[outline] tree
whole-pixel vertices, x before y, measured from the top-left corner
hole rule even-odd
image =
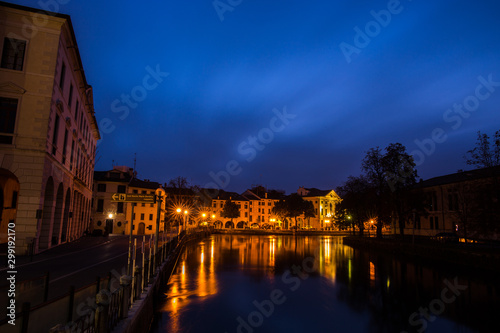
[[[181,176],[178,176],[174,178],[170,180],[169,179],[168,186],[169,186],[176,189],[184,189],[189,188],[189,183],[186,178]]]
[[[384,166],[382,160],[383,156],[382,151],[379,147],[368,149],[368,151],[362,162],[361,168],[365,173],[368,180],[376,195],[377,225],[376,223],[377,231],[377,237],[382,238],[382,229],[384,221],[388,220],[390,215],[388,212],[388,200],[389,184],[385,176]]]
[[[308,218],[308,226],[310,226],[310,218],[314,218],[316,216],[315,211],[315,209],[313,203],[310,201],[304,200],[304,204],[303,202],[304,208],[304,216],[307,220]]]
[[[298,194],[297,193],[293,193],[285,199],[286,204],[287,208],[287,217],[293,218],[295,222],[295,226],[297,229],[297,217],[303,214],[306,208],[305,200]]]
[[[472,165],[478,168],[484,168],[496,166],[500,165],[500,130],[495,132],[492,142],[487,134],[481,134],[480,130],[477,133],[477,137],[476,146],[471,150],[467,151],[464,157],[466,161],[467,165]]]
[[[405,223],[412,214],[415,208],[414,205],[410,204],[408,199],[418,177],[413,157],[406,152],[406,147],[399,143],[391,143],[385,149],[385,153],[378,147],[369,149],[362,163],[362,170],[365,172],[366,178],[375,195],[375,199],[377,220],[377,237],[381,238],[383,224],[391,220],[391,218],[397,218],[401,234],[403,235]]]
[[[229,218],[231,219],[231,223],[233,223],[233,218],[236,218],[240,216],[240,211],[238,206],[233,202],[229,199],[225,202],[221,216],[225,218]]]
[[[392,143],[385,149],[386,153],[382,159],[382,166],[384,171],[384,175],[388,183],[389,187],[388,197],[392,213],[397,219],[401,236],[404,236],[404,230],[406,221],[416,213],[418,207],[420,211],[423,211],[423,198],[419,197],[416,193],[412,191],[415,185],[418,176],[415,168],[415,164],[412,156],[407,153],[405,146],[399,143]]]
[[[272,211],[272,213],[278,217],[280,221],[284,221],[288,215],[288,207],[286,202],[282,199],[275,203],[275,204],[271,211]]]
[[[369,219],[374,215],[375,207],[375,200],[376,198],[374,189],[368,180],[366,176],[361,175],[360,177],[349,176],[347,181],[342,186],[338,187],[336,191],[343,200],[336,207],[336,213],[340,214],[340,217],[346,211],[351,218],[352,223],[358,226],[360,236],[363,236],[364,230],[364,221]]]

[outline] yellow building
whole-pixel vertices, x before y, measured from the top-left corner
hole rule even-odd
[[[342,200],[335,192],[334,190],[321,190],[314,188],[308,188],[300,187],[297,192],[305,200],[312,202],[314,207],[315,216],[308,219],[305,219],[302,215],[300,218],[300,222],[299,226],[305,227],[306,226],[319,230],[333,230],[333,220],[335,212],[335,206]]]
[[[132,216],[132,205],[134,206],[133,235],[148,235],[156,233],[156,229],[158,210],[157,203],[141,203],[119,202],[111,200],[113,195],[122,193],[155,195],[161,193],[163,198],[165,198],[165,191],[161,188],[159,183],[146,180],[141,180],[136,178],[133,169],[125,166],[115,166],[113,170],[105,171],[96,171],[94,174],[94,184],[93,229],[94,234],[98,230],[103,234],[130,234],[130,223]],[[160,225],[159,232],[164,231],[165,211],[165,200],[162,200],[160,215]]]
[[[218,196],[212,199],[212,214],[215,215],[214,222],[216,227],[223,228],[243,228],[247,227],[254,228],[265,228],[267,227],[288,229],[295,225],[295,220],[288,218],[283,221],[271,212],[278,201],[285,199],[285,195],[281,192],[275,191],[268,191],[262,187],[259,187],[254,189],[246,191],[240,195],[234,192],[219,191]],[[313,188],[307,188],[301,187],[297,192],[304,199],[313,203],[315,213],[315,217],[307,218],[302,215],[297,217],[297,227],[300,229],[333,230],[333,220],[335,209],[335,205],[341,201],[340,197],[332,190],[320,190]],[[225,202],[229,199],[237,204],[240,209],[240,216],[232,221],[234,225],[231,225],[230,219],[222,217],[222,213]]]
[[[87,82],[70,17],[6,3],[0,3],[0,51],[1,55],[0,74],[0,175],[2,210],[1,215],[0,242],[7,242],[6,224],[15,225],[16,253],[23,254],[31,245],[35,253],[80,237],[89,226],[91,208],[93,171],[95,162],[96,143],[100,138],[94,113],[92,88]]]

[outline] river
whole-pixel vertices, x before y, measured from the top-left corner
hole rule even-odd
[[[218,234],[186,246],[168,283],[153,322],[151,332],[238,332],[242,333],[263,332],[493,332],[499,332],[498,318],[500,314],[500,280],[491,274],[480,273],[397,260],[387,255],[354,249],[343,244],[340,236],[270,236]]]

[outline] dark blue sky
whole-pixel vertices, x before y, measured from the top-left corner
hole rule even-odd
[[[132,166],[135,152],[139,177],[164,182],[177,176],[184,176],[194,184],[204,186],[214,181],[212,174],[229,181],[222,185],[224,189],[240,192],[257,183],[291,192],[300,187],[336,188],[350,175],[359,175],[362,157],[369,148],[400,141],[415,156],[420,176],[425,179],[465,169],[463,154],[474,146],[477,130],[491,134],[500,129],[500,83],[500,4],[496,1],[306,1],[220,0],[216,10],[213,0],[128,2],[111,0],[101,1],[52,0],[58,12],[71,15],[88,81],[93,86],[96,115],[102,130],[102,141],[99,145],[96,170],[110,169],[112,164]],[[14,3],[40,8],[45,1],[19,1]],[[233,174],[226,178],[222,172],[229,168]]]

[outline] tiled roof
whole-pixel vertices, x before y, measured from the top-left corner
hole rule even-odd
[[[304,188],[309,192],[303,197],[319,197],[328,195],[332,190],[320,190],[316,188]]]
[[[136,178],[135,178],[131,180],[129,186],[132,187],[142,188],[149,189],[158,189],[160,186],[161,185],[157,182],[144,181]]]

